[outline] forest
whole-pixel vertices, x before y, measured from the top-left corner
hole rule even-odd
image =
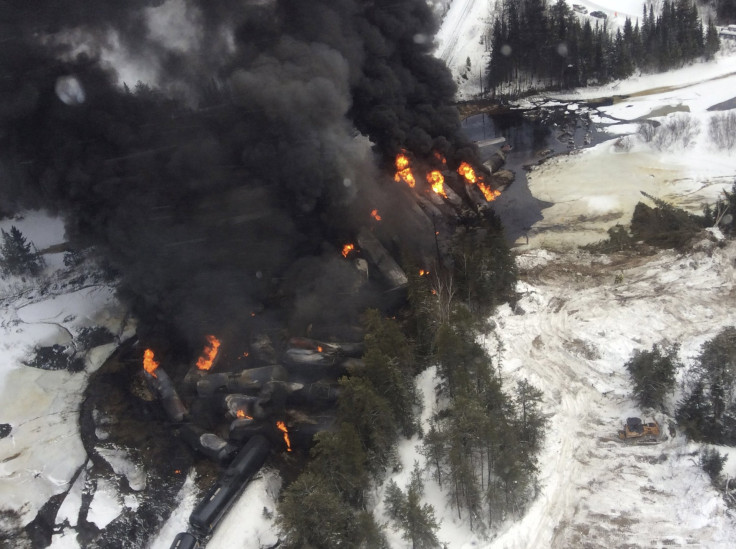
[[[497,305],[514,299],[516,272],[514,261],[494,213],[488,212],[488,227],[458,230],[451,265],[438,265],[434,272],[410,275],[407,306],[393,319],[369,309],[364,316],[366,369],[343,378],[338,408],[338,431],[319,434],[307,467],[283,491],[277,520],[285,547],[388,547],[380,525],[371,511],[371,487],[397,468],[396,444],[399,437],[419,436],[427,468],[414,467],[409,485],[404,488],[390,481],[384,505],[389,519],[396,525],[413,547],[440,547],[436,534],[438,526],[432,505],[421,503],[425,479],[431,476],[442,489],[451,508],[476,531],[483,532],[503,520],[521,514],[537,491],[537,459],[547,422],[540,409],[542,392],[524,379],[513,387],[503,384],[498,356],[491,356],[478,341],[479,333],[488,333],[487,317]],[[430,365],[438,365],[436,394],[439,405],[426,431],[418,421],[421,406],[413,378]],[[407,273],[421,273],[409,265]]]
[[[542,0],[502,0],[495,11],[496,17],[490,33],[491,54],[486,73],[486,86],[493,96],[513,96],[532,90],[568,88],[597,84],[628,77],[636,71],[659,72],[676,68],[699,58],[711,59],[720,47],[718,32],[712,19],[704,23],[699,16],[697,6],[689,0],[665,0],[659,13],[655,14],[652,5],[643,4],[641,19],[626,19],[623,29],[611,30],[606,18],[579,17],[564,0],[549,4]]]

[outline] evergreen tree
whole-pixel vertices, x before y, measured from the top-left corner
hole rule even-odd
[[[414,364],[412,350],[396,321],[383,318],[377,310],[368,310],[364,316],[364,323],[366,327],[364,361],[366,366],[364,374],[371,382],[378,394],[388,402],[404,436],[411,437],[417,430],[416,410],[419,406],[419,400],[414,382]]]
[[[720,477],[724,465],[728,458],[728,454],[721,454],[716,448],[706,448],[701,451],[699,460],[702,468],[708,475],[712,483],[715,485]]]
[[[403,538],[411,543],[412,549],[432,549],[441,546],[436,535],[439,525],[435,517],[434,508],[429,504],[422,504],[421,500],[424,494],[424,486],[421,476],[421,471],[417,462],[415,462],[410,481],[404,493],[393,480],[389,483],[385,499],[386,513],[403,531]]]
[[[650,351],[636,351],[633,356],[625,365],[633,380],[633,392],[640,406],[644,407],[664,409],[667,396],[674,390],[677,370],[682,366],[678,358],[679,347],[677,344],[664,348],[659,345],[655,344]]]
[[[2,245],[0,245],[0,265],[5,275],[29,275],[36,276],[41,272],[43,264],[40,255],[35,250],[32,244],[28,242],[21,232],[18,228],[13,225],[8,233],[1,228],[2,238]]]
[[[342,392],[338,405],[338,421],[350,423],[354,426],[367,457],[368,470],[375,474],[388,468],[392,453],[392,447],[398,436],[398,426],[390,404],[386,399],[378,394],[370,380],[364,377],[355,375],[351,377],[345,377],[340,380]]]
[[[277,525],[282,534],[284,547],[296,549],[312,548],[317,549],[337,549],[354,546],[357,530],[354,512],[326,482],[322,476],[306,471],[300,475],[284,492],[278,507]]]
[[[710,399],[714,418],[717,424],[722,424],[725,415],[733,402],[736,389],[736,328],[728,327],[723,330],[712,340],[703,345],[699,359],[699,366],[702,377],[705,381],[710,393]]]
[[[496,306],[513,299],[517,276],[517,271],[514,259],[506,240],[500,223],[494,214],[489,213],[487,229],[458,230],[453,247],[454,269],[454,278],[457,282],[459,294],[465,305],[479,318],[488,316]]]
[[[544,431],[547,421],[540,409],[540,405],[542,401],[543,393],[525,379],[517,383],[516,394],[516,403],[520,421],[520,441],[526,445],[529,453],[535,453],[539,450]]]
[[[709,60],[713,58],[720,48],[720,40],[718,31],[712,19],[709,19],[706,32],[705,43],[704,50],[705,48],[705,57]]]
[[[711,340],[703,344],[697,363],[694,368],[694,379],[691,387],[677,410],[676,419],[691,438],[717,444],[736,444],[736,438],[736,374],[736,327],[727,327]]]
[[[713,418],[712,407],[706,393],[706,388],[703,381],[697,380],[683,400],[679,404],[675,417],[678,424],[684,431],[688,437],[694,440],[714,440],[715,436]]]
[[[421,452],[425,457],[429,468],[433,471],[433,475],[439,486],[442,488],[445,471],[445,464],[447,460],[447,439],[445,433],[438,427],[437,422],[433,420],[430,424],[430,430],[424,435]]]
[[[321,432],[315,438],[316,442],[310,453],[312,458],[308,466],[308,470],[323,477],[333,490],[353,506],[360,508],[364,503],[364,492],[370,482],[366,468],[366,456],[363,450],[359,436],[352,424],[343,421],[336,432]]]

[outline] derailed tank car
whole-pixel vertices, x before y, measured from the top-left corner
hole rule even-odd
[[[178,533],[170,547],[170,549],[199,549],[201,546],[198,541],[196,537],[189,533]]]
[[[233,503],[236,497],[260,469],[271,451],[271,444],[265,436],[255,434],[245,445],[233,460],[220,479],[207,492],[205,497],[196,507],[190,516],[189,523],[198,534],[205,536],[210,534]]]

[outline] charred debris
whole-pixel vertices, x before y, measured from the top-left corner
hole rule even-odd
[[[240,493],[272,453],[309,452],[316,434],[335,429],[337,403],[341,392],[339,378],[362,372],[367,367],[362,359],[364,346],[360,337],[352,341],[321,340],[300,336],[289,337],[285,342],[274,341],[268,334],[255,334],[244,350],[241,343],[224,342],[214,335],[207,335],[200,356],[188,367],[161,361],[150,347],[143,350],[141,375],[160,405],[166,420],[173,425],[177,436],[197,454],[216,463],[223,470],[189,517],[191,532],[179,534],[172,548],[206,540]],[[415,216],[434,227],[436,257],[423,260],[439,269],[451,261],[451,237],[456,226],[474,219],[480,224],[489,204],[501,191],[489,184],[485,176],[465,162],[454,173],[446,169],[431,170],[426,174],[427,187],[417,186],[411,161],[402,152],[396,159],[395,183],[407,185],[403,191],[414,198]],[[357,234],[354,242],[344,246],[341,255],[354,271],[354,283],[350,291],[358,294],[371,278],[389,296],[388,307],[398,307],[404,303],[409,279],[394,252],[380,240],[380,233],[364,225]],[[503,162],[503,153],[499,151],[492,156],[499,168]],[[176,384],[167,372],[170,367],[175,371]],[[330,329],[322,325],[314,330],[319,334]],[[379,212],[371,212],[375,222],[381,221]]]
[[[138,323],[141,390],[155,396],[163,418],[194,451],[222,467],[218,482],[244,485],[268,451],[307,448],[316,431],[330,429],[340,376],[362,369],[358,317],[369,307],[391,315],[406,302],[410,264],[436,273],[453,267],[453,244],[458,231],[485,230],[496,222],[490,204],[508,182],[495,171],[504,163],[502,150],[485,160],[461,131],[450,71],[432,55],[437,24],[425,0],[367,2],[352,0],[245,2],[186,0],[182,21],[191,40],[183,50],[151,31],[147,14],[163,5],[159,0],[99,3],[98,9],[58,9],[58,3],[45,0],[29,8],[0,6],[9,28],[0,59],[5,78],[0,86],[0,164],[6,177],[0,178],[0,197],[8,209],[47,208],[64,216],[71,248],[94,250]],[[112,32],[127,55],[138,62],[154,61],[160,86],[121,82],[100,59]],[[210,369],[188,364],[208,333],[201,357]]]

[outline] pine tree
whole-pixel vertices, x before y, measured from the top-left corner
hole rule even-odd
[[[35,276],[41,272],[42,268],[42,260],[40,256],[34,249],[32,243],[29,243],[18,228],[13,225],[8,233],[2,228],[1,230],[3,243],[0,247],[0,266],[5,274],[14,275],[24,275],[28,274]]]
[[[720,40],[718,31],[712,19],[709,19],[706,32],[705,43],[705,57],[709,60],[713,58],[720,48]]]
[[[388,516],[403,530],[403,538],[411,543],[412,549],[432,549],[441,546],[436,535],[439,525],[435,517],[434,508],[429,504],[422,504],[421,500],[424,494],[424,486],[421,476],[421,471],[417,462],[415,462],[410,481],[404,493],[394,481],[390,481],[384,502]]]
[[[428,432],[423,436],[423,443],[421,451],[425,457],[428,465],[433,471],[435,480],[442,489],[442,487],[445,471],[445,466],[447,458],[447,439],[446,435],[438,426],[436,421],[432,421]]]
[[[356,523],[353,510],[343,502],[338,493],[331,489],[322,476],[309,472],[304,472],[284,491],[282,499],[278,506],[278,515],[276,523],[282,534],[284,547],[298,549],[308,548],[321,549],[335,549],[354,546],[353,542],[356,535]]]
[[[677,344],[664,348],[655,344],[650,351],[636,351],[632,358],[625,365],[633,379],[633,392],[641,407],[659,408],[663,410],[667,396],[674,390],[677,370],[682,366],[678,358],[679,347]]]
[[[349,423],[343,422],[336,432],[322,432],[315,437],[316,442],[310,453],[312,458],[308,466],[308,470],[322,476],[333,489],[352,505],[358,507],[364,506],[364,493],[367,488],[369,481],[366,465],[366,455],[362,448],[360,439],[353,425]]]
[[[694,380],[691,388],[678,407],[676,419],[691,438],[717,444],[733,444],[736,440],[736,327],[727,327],[711,340],[703,344],[694,372]]]
[[[411,437],[418,430],[416,414],[419,404],[419,400],[413,378],[414,370],[412,350],[396,321],[383,318],[377,310],[368,310],[363,318],[366,328],[364,360],[366,366],[364,374],[371,382],[378,394],[388,402],[404,436]]]
[[[345,377],[340,380],[342,392],[338,405],[338,421],[350,423],[354,426],[367,457],[366,461],[371,472],[376,473],[384,470],[389,464],[393,445],[397,438],[398,428],[391,406],[387,400],[378,394],[370,380],[361,376],[356,375],[349,377]]]
[[[536,453],[539,449],[547,421],[541,411],[540,406],[542,401],[543,393],[525,379],[517,383],[516,396],[517,408],[520,419],[520,439],[528,448],[527,452],[532,453]]]

